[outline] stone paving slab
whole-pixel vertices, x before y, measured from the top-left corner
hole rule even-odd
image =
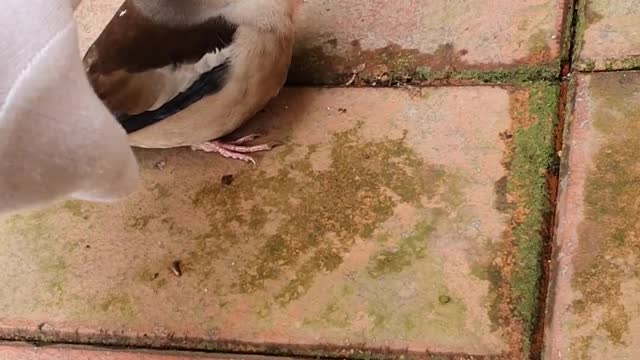
[[[640,258],[638,231],[640,189],[638,182],[640,175],[637,158],[640,154],[640,73],[618,72],[579,76],[575,102],[564,150],[564,169],[561,177],[554,262],[546,331],[547,359],[595,360],[604,359],[640,359],[640,274],[638,265]]]
[[[265,131],[269,140],[283,140],[287,144],[257,157],[258,168],[212,155],[183,149],[137,152],[143,177],[141,189],[127,201],[109,206],[70,201],[45,209],[0,220],[0,334],[4,339],[53,341],[277,353],[350,355],[362,352],[392,351],[431,354],[494,355],[513,360],[528,351],[528,336],[535,311],[542,212],[546,209],[544,170],[548,163],[557,88],[537,83],[528,88],[464,87],[409,89],[288,89],[242,132]],[[170,269],[174,261],[180,261],[180,277]]]
[[[633,0],[581,0],[581,20],[578,27],[578,41],[582,40],[577,49],[581,52],[577,65],[577,69],[582,71],[603,70],[635,69],[640,67],[640,7],[637,1]]]
[[[163,352],[143,350],[137,351],[132,350],[114,349],[74,346],[57,346],[35,347],[31,345],[20,343],[2,343],[0,346],[0,360],[276,360],[291,360],[291,358],[279,357],[266,357],[262,356],[210,354],[190,352],[175,352],[163,351]]]
[[[404,81],[408,76],[418,80],[432,81],[457,75],[468,78],[481,77],[474,71],[507,69],[548,65],[557,73],[565,2],[561,0],[491,0],[485,1],[445,0],[404,0],[396,1],[374,0],[306,0],[301,15],[296,48],[290,82],[305,84],[343,84],[349,80],[354,69],[361,70],[357,83],[383,83],[393,80]],[[367,65],[362,71],[361,64]]]
[[[432,82],[452,78],[467,79],[488,82],[506,81],[505,71],[515,71],[512,75],[522,79],[546,77],[553,78],[559,71],[559,56],[565,0],[491,0],[487,1],[443,0],[362,1],[354,0],[305,0],[300,13],[297,32],[298,39],[289,80],[291,84],[344,84],[351,80],[354,69],[359,73],[352,84],[404,82],[409,78],[419,81]],[[123,0],[84,0],[76,13],[81,33],[81,48],[84,53],[121,4]]]

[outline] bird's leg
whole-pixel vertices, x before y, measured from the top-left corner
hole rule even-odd
[[[251,157],[245,154],[263,151],[268,151],[281,144],[278,142],[272,142],[265,144],[249,146],[245,144],[258,138],[263,135],[257,134],[252,134],[230,142],[224,142],[216,140],[207,142],[190,147],[194,150],[199,150],[207,152],[214,152],[219,154],[226,158],[230,158],[256,164],[255,160]]]

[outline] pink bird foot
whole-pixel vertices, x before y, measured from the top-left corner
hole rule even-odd
[[[279,142],[271,142],[266,144],[256,145],[245,145],[246,143],[254,140],[262,136],[261,134],[252,134],[230,142],[224,142],[215,140],[192,146],[192,150],[198,150],[213,153],[217,153],[224,157],[243,161],[256,165],[255,159],[245,154],[271,150],[276,147],[283,144]]]

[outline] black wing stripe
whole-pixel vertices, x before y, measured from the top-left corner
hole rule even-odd
[[[229,61],[227,60],[222,64],[203,74],[186,90],[179,94],[159,108],[154,110],[135,115],[121,114],[115,114],[116,118],[124,128],[128,134],[132,133],[154,124],[179,112],[205,97],[213,94],[219,91],[224,87],[229,69]]]

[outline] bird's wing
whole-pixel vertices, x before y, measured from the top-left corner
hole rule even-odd
[[[139,130],[174,114],[206,96],[218,91],[223,87],[229,68],[230,49],[237,27],[222,17],[214,17],[201,24],[178,26],[170,26],[156,23],[145,17],[129,0],[124,3],[87,53],[84,60],[89,78],[98,95],[116,116],[128,133]]]

